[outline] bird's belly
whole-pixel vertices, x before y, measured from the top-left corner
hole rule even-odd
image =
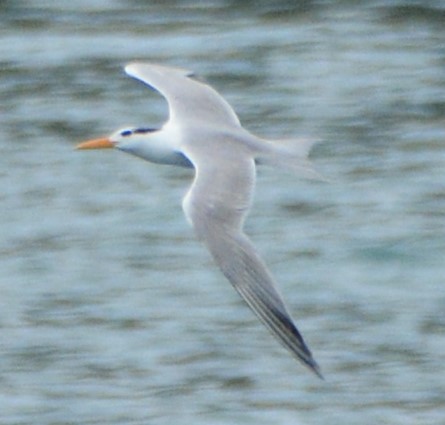
[[[185,155],[180,152],[171,149],[159,147],[147,149],[146,147],[142,146],[135,146],[131,147],[126,147],[118,148],[121,150],[139,157],[153,163],[179,166],[189,168],[193,168],[193,165],[190,161]]]

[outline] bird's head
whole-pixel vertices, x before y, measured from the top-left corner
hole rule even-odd
[[[134,146],[139,144],[146,140],[149,135],[157,131],[157,129],[136,127],[138,128],[127,128],[121,129],[108,136],[94,139],[83,142],[76,146],[76,149],[93,149],[116,148],[123,150],[131,151],[134,147]]]
[[[175,140],[174,135],[165,130],[165,127],[158,129],[142,127],[128,128],[118,130],[109,136],[86,141],[77,145],[76,149],[94,149],[115,148],[154,163],[177,165],[189,168],[192,167],[191,162],[172,144],[171,140]]]

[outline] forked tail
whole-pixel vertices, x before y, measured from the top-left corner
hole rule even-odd
[[[262,142],[255,159],[257,164],[272,166],[285,169],[293,172],[300,176],[311,179],[326,181],[328,180],[325,178],[314,169],[312,164],[308,159],[309,152],[313,145],[319,141],[315,139],[304,138],[300,139],[283,139],[274,141],[264,140],[260,140]]]

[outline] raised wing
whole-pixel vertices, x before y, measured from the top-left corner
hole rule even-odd
[[[200,124],[205,124],[207,123],[216,124],[220,127],[233,126],[239,127],[240,123],[238,118],[234,111],[225,99],[216,92],[213,88],[206,84],[192,79],[193,72],[177,68],[173,68],[157,65],[145,63],[131,63],[124,68],[127,74],[143,82],[158,92],[165,97],[169,105],[169,111],[170,119],[186,123],[198,122]]]
[[[191,188],[184,199],[183,206],[186,216],[193,226],[199,239],[205,243],[220,269],[249,306],[276,337],[302,362],[322,378],[319,368],[294,323],[275,285],[273,278],[252,244],[242,230],[244,220],[250,207],[255,179],[255,161],[238,146],[217,144],[223,152],[218,151],[217,160],[212,160],[216,154],[204,146],[187,147],[184,152],[194,165],[196,170],[196,176]]]

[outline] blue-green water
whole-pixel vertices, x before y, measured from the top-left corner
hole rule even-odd
[[[442,1],[376,1],[235,2],[231,1],[159,2],[93,0],[66,2],[2,2],[0,38],[1,209],[0,270],[0,424],[404,424],[443,424],[445,419],[445,71],[445,8]],[[333,181],[329,184],[303,181],[275,169],[260,169],[254,206],[246,228],[274,273],[297,322],[327,378],[323,383],[303,369],[263,328],[211,262],[184,219],[179,203],[193,176],[187,171],[152,165],[117,152],[77,152],[72,149],[80,140],[105,134],[127,125],[157,125],[165,119],[166,105],[160,97],[122,74],[122,65],[137,58],[190,68],[200,73],[232,103],[247,129],[266,137],[313,135],[325,141],[314,149],[312,157],[319,171]]]

